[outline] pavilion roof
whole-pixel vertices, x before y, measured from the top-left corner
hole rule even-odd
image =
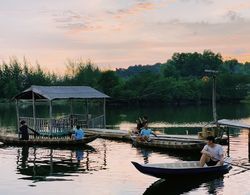
[[[110,98],[107,95],[91,87],[87,86],[40,86],[32,85],[32,86],[14,97],[14,99],[32,100],[32,93],[34,93],[35,97],[35,99],[45,100],[66,99],[95,99]]]

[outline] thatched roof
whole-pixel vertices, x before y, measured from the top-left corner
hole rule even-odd
[[[100,92],[95,89],[88,86],[38,86],[32,85],[32,86],[14,97],[14,99],[18,99],[31,100],[32,98],[32,93],[34,93],[35,97],[35,99],[45,100],[66,99],[91,99],[110,98],[107,95]]]

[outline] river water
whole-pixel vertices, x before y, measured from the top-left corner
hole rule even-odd
[[[101,139],[97,139],[84,148],[64,149],[58,149],[31,147],[8,147],[2,146],[0,149],[0,164],[1,168],[0,181],[0,194],[6,195],[19,194],[33,195],[68,194],[108,194],[183,194],[250,194],[250,171],[234,166],[229,173],[220,178],[213,178],[196,181],[185,182],[177,181],[165,181],[142,174],[135,169],[131,163],[132,160],[141,163],[175,162],[186,160],[199,160],[199,154],[191,155],[165,152],[133,147],[131,143],[120,142]],[[212,120],[210,106],[169,107],[171,106],[159,107],[117,107],[107,107],[107,124],[109,128],[117,128],[129,130],[135,126],[135,120],[140,116],[145,115],[149,116],[150,126],[154,129],[170,134],[195,134],[199,131],[201,126]],[[248,145],[248,131],[243,129],[237,130],[231,129],[231,135],[230,154],[235,164],[243,165],[250,168]],[[238,120],[242,122],[250,124],[250,104],[240,104],[238,105],[222,105],[218,106],[218,117]],[[15,107],[11,104],[2,104],[0,107],[0,127],[2,132],[14,132],[16,122],[15,119]],[[225,152],[229,149],[224,145]],[[57,109],[59,113],[64,108]]]

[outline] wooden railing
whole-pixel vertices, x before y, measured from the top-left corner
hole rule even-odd
[[[76,125],[80,125],[83,128],[103,128],[104,126],[104,115],[99,116],[91,119],[91,115],[86,116],[88,115],[72,114],[74,115],[67,115],[57,118],[51,118],[53,119],[47,118],[35,118],[35,119],[31,117],[19,117],[19,121],[23,120],[26,121],[27,125],[31,128],[35,130],[43,135],[61,135],[66,134],[72,131],[72,130]]]
[[[96,117],[89,120],[88,123],[88,127],[91,128],[104,128],[104,115],[103,115]]]

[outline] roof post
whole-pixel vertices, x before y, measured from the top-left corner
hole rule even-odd
[[[32,98],[33,112],[33,121],[34,119],[33,124],[33,129],[36,130],[36,115],[35,102],[35,95],[33,91],[32,93]]]
[[[16,104],[16,112],[17,122],[17,126],[18,138],[20,138],[19,129],[19,125],[20,127],[19,122],[20,124],[19,117],[19,110],[18,103],[18,99],[15,100]]]
[[[85,103],[87,104],[85,104],[86,110],[86,123],[88,129],[89,127],[89,112],[88,105],[89,107],[88,103],[88,99],[87,98]]]
[[[73,102],[71,98],[70,100],[70,113],[72,116],[73,112]]]
[[[52,137],[52,100],[50,100],[49,103],[49,109],[50,123],[50,134]]]
[[[106,128],[106,100],[107,99],[103,98],[103,128]]]
[[[213,112],[213,116],[214,122],[217,122],[217,118],[216,105],[216,77],[214,74],[213,77],[212,76],[213,80],[212,97],[212,102]]]

